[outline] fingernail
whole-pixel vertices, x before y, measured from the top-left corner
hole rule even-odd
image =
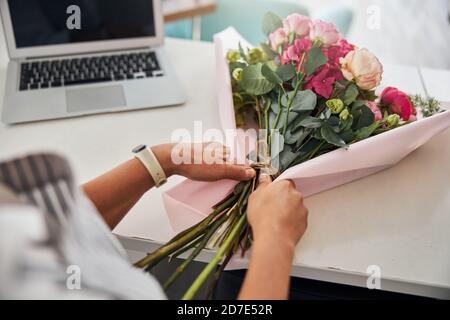
[[[247,168],[245,171],[245,176],[248,178],[252,178],[256,175],[256,171],[252,168]]]

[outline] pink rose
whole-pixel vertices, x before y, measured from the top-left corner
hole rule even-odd
[[[300,15],[301,14],[292,14],[287,17],[287,18],[283,20],[283,28],[285,32],[288,36],[292,33],[295,33],[298,37],[303,37],[309,34],[310,30],[310,25],[311,21],[308,17]]]
[[[280,28],[276,30],[269,35],[269,39],[272,50],[273,50],[276,52],[278,52],[278,48],[282,45],[284,45],[288,40],[288,38],[283,28]]]
[[[321,20],[314,20],[311,24],[310,28],[310,32],[309,36],[312,41],[320,41],[323,46],[327,47],[336,44],[341,40],[342,36],[337,30],[334,24],[332,23],[325,22]]]
[[[412,121],[416,119],[416,111],[408,95],[394,87],[386,87],[381,94],[380,98],[381,104],[387,107],[390,113],[397,114],[401,116],[402,120],[407,121]]]
[[[380,121],[383,119],[383,115],[382,115],[381,111],[376,102],[372,101],[366,101],[366,105],[370,108],[373,113],[375,117],[375,121]]]
[[[310,40],[309,40],[305,38],[301,39],[296,39],[293,45],[289,46],[283,53],[280,60],[282,64],[286,64],[292,62],[299,63],[303,54],[303,53],[308,52],[311,48],[312,44]]]
[[[383,67],[379,61],[371,52],[366,49],[356,49],[349,52],[345,57],[340,59],[341,66],[341,70],[345,78],[350,81],[354,80],[359,87],[364,90],[370,90],[378,86],[381,81],[383,71]]]

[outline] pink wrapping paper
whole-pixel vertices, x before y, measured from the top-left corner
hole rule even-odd
[[[348,150],[340,149],[328,153],[286,170],[277,179],[293,179],[297,189],[306,197],[370,175],[390,167],[394,165],[413,151],[450,126],[450,110],[425,119],[421,119],[415,122],[370,138],[351,145]],[[209,183],[186,180],[163,194],[164,202],[171,225],[175,232],[179,232],[198,222],[211,212],[211,207],[231,192],[236,183],[228,180]],[[222,129],[236,129],[231,88],[231,81],[225,56],[228,49],[236,49],[240,41],[243,47],[251,46],[232,28],[228,28],[214,37],[216,51],[218,98],[218,104],[221,121]],[[239,159],[245,158],[245,154],[240,153],[241,148],[238,141],[235,157]]]

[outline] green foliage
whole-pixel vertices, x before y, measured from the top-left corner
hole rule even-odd
[[[434,98],[424,98],[419,95],[413,95],[415,96],[410,96],[411,101],[416,109],[421,111],[423,116],[425,117],[429,117],[440,112],[441,112],[440,104],[439,101]]]
[[[375,122],[370,125],[370,126],[359,129],[356,134],[356,140],[363,140],[371,136],[380,125],[380,122]]]
[[[244,61],[248,63],[247,55],[244,50],[240,42],[239,41],[238,46],[239,53],[241,57]]]
[[[263,17],[262,30],[264,34],[268,35],[283,26],[281,18],[275,14],[271,12],[267,12]]]
[[[362,128],[370,126],[374,121],[375,117],[371,109],[364,105],[356,110],[352,110],[352,116],[354,119],[353,124],[353,128],[354,130],[358,130]]]
[[[276,72],[281,79],[285,82],[289,81],[290,80],[296,76],[296,73],[295,66],[291,64],[287,64],[285,65],[281,65],[277,68]]]
[[[320,128],[322,126],[323,122],[323,120],[313,117],[309,116],[302,121],[298,123],[297,127],[302,127],[312,129]]]
[[[277,67],[274,61],[270,61],[263,64],[261,70],[263,76],[269,81],[274,84],[280,85],[283,84],[283,79],[278,75],[276,71]]]
[[[315,110],[317,103],[317,95],[310,90],[305,90],[303,91],[299,91],[295,97],[293,97],[294,91],[289,92],[287,98],[285,95],[282,99],[282,104],[286,106],[292,101],[290,110],[295,112],[310,111]]]
[[[261,71],[263,64],[258,63],[253,65],[250,65],[243,69],[242,75],[242,79],[240,84],[245,91],[250,94],[255,95],[263,95],[269,93],[276,85],[267,80],[263,75]]]
[[[344,104],[348,106],[356,100],[359,94],[359,92],[358,87],[354,84],[350,84],[345,91],[344,95],[343,96],[343,100]]]
[[[305,66],[305,72],[307,76],[311,75],[320,67],[326,64],[327,63],[327,59],[325,55],[323,53],[321,48],[317,46],[313,46],[309,52],[308,52],[306,61]]]
[[[323,138],[323,139],[329,143],[338,147],[347,147],[346,143],[345,142],[334,130],[328,123],[324,123],[320,131]]]
[[[260,46],[261,48],[268,58],[268,59],[273,60],[276,58],[277,54],[271,48],[267,43],[261,43]]]

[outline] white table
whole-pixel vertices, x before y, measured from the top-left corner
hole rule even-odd
[[[380,265],[382,278],[381,289],[386,290],[442,298],[450,298],[450,148],[450,130],[447,130],[409,156],[396,166],[383,172],[308,198],[306,204],[310,210],[309,228],[297,248],[292,275],[366,287],[367,266]],[[189,100],[184,106],[104,115],[20,125],[10,127],[0,124],[0,160],[26,152],[47,150],[65,154],[70,160],[81,183],[130,158],[130,147],[141,143],[156,144],[169,141],[172,130],[183,127],[193,132],[194,120],[202,120],[204,128],[220,127],[216,106],[216,97],[214,83],[214,51],[213,44],[167,39],[167,48]],[[148,193],[113,232],[119,236],[134,259],[158,245],[149,240],[164,241],[173,236],[160,194],[181,179],[175,176],[165,187]],[[415,68],[386,66],[389,83],[419,93],[423,91]],[[3,43],[0,38],[0,97],[3,98],[6,59]],[[209,259],[211,252],[201,255],[200,260]]]

